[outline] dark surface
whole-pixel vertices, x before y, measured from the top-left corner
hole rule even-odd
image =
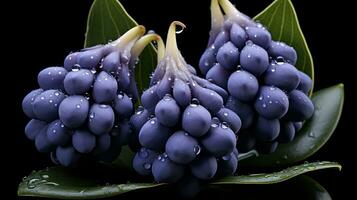
[[[15,197],[17,185],[21,180],[23,176],[27,175],[34,169],[40,169],[52,164],[48,156],[36,152],[33,143],[25,138],[23,130],[28,120],[21,110],[21,100],[31,90],[38,87],[36,78],[39,71],[46,66],[61,65],[68,52],[80,49],[83,45],[87,14],[92,1],[88,0],[78,1],[66,1],[24,1],[10,7],[13,11],[2,19],[6,21],[6,31],[11,37],[3,39],[11,44],[12,51],[8,51],[9,55],[3,56],[7,63],[4,67],[10,72],[3,72],[3,76],[7,76],[11,81],[4,82],[2,86],[9,87],[9,83],[13,87],[1,97],[7,102],[2,104],[3,108],[10,109],[12,115],[1,122],[9,129],[3,128],[2,134],[11,137],[2,139],[2,146],[7,148],[1,152],[4,156],[1,163],[10,171],[2,171],[9,179],[2,188],[9,192],[11,196]],[[329,192],[333,199],[341,199],[351,191],[346,187],[353,184],[346,182],[354,176],[354,168],[353,163],[356,151],[353,138],[356,133],[352,126],[355,113],[353,87],[352,82],[355,57],[350,57],[349,50],[345,46],[350,43],[355,35],[350,27],[354,24],[348,21],[348,6],[341,1],[320,1],[323,6],[312,5],[315,1],[293,0],[300,22],[303,31],[313,56],[315,65],[315,90],[334,85],[343,81],[346,93],[344,111],[336,131],[327,144],[309,160],[328,160],[340,162],[343,166],[342,172],[332,171],[321,171],[313,175]],[[170,21],[179,20],[185,23],[188,28],[178,36],[179,47],[187,62],[196,66],[208,40],[208,34],[210,23],[209,0],[201,1],[196,5],[191,5],[196,1],[166,1],[162,3],[157,1],[121,0],[129,13],[141,24],[145,25],[148,30],[153,29],[165,38]],[[240,10],[250,16],[254,16],[269,4],[272,0],[238,0],[237,3]],[[257,187],[256,192],[243,192],[242,196],[250,197],[252,193],[257,193],[264,197],[275,197],[276,191]],[[7,116],[4,111],[2,116]],[[232,190],[227,195],[236,191]],[[250,188],[248,191],[255,191]],[[351,48],[355,48],[351,43]]]

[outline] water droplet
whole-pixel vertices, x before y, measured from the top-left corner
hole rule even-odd
[[[137,109],[136,114],[139,115],[143,113],[144,109],[144,107],[143,106],[139,106]]]
[[[183,134],[186,136],[190,135],[186,132]]]
[[[313,170],[317,167],[311,166],[307,167],[308,170]]]
[[[287,154],[286,156],[285,154],[283,157],[284,160],[287,160],[288,158]]]
[[[52,103],[53,101],[54,100],[49,100],[49,103]]]
[[[277,70],[274,68],[270,70],[272,71],[270,72],[274,72],[273,73]]]
[[[91,119],[94,119],[95,115],[95,113],[90,113],[89,117],[91,121]]]
[[[250,58],[251,58],[251,54],[248,54],[247,57]]]
[[[200,103],[198,99],[197,98],[193,98],[191,101],[190,106],[193,107],[197,107]]]
[[[272,101],[270,99],[269,104],[272,104]]]
[[[140,152],[139,153],[139,157],[143,158],[147,158],[149,155],[148,151],[144,148],[141,148]]]
[[[172,98],[170,94],[166,94],[163,99],[165,101],[171,101],[172,99]]]
[[[43,96],[39,99],[44,100],[45,98]]]
[[[78,108],[80,108],[82,107],[78,104],[77,103],[76,108],[80,109]]]
[[[212,44],[211,49],[215,49],[215,46],[213,45]]]
[[[228,113],[226,112],[225,111],[223,115],[225,116],[228,116]]]
[[[62,124],[59,126],[62,128],[66,127]]]
[[[222,128],[225,129],[229,128],[229,126],[227,122],[222,122],[221,125]]]
[[[211,127],[215,128],[219,126],[220,122],[218,118],[217,117],[213,117],[211,121]]]
[[[102,108],[108,108],[109,106],[105,104],[100,104],[99,107]]]
[[[54,104],[54,105],[56,108],[58,104]]]
[[[267,98],[270,98],[270,95],[267,95]]]
[[[231,158],[231,154],[229,154],[222,157],[222,159],[226,161],[230,160]]]
[[[276,87],[272,86],[270,88],[271,92],[272,91],[276,90]],[[268,99],[270,97],[269,95]]]
[[[123,92],[119,92],[118,96],[117,94],[118,99],[123,99],[124,97],[124,96]]]
[[[248,40],[246,43],[246,45],[250,46],[254,44],[253,43],[251,40]],[[248,27],[246,27],[246,30],[248,30]]]
[[[264,102],[264,104],[262,104],[262,107],[265,108],[267,106]]]
[[[308,136],[312,138],[315,138],[316,137],[314,132],[312,131],[308,133]]]
[[[143,168],[149,170],[151,168],[151,164],[149,163],[144,163],[143,167],[145,167]]]
[[[263,101],[263,97],[261,95],[258,99],[261,101],[262,99]]]
[[[278,56],[275,60],[278,65],[281,65],[285,63],[286,62],[284,58],[282,56]]]
[[[150,124],[152,124],[152,125],[156,123],[156,120],[154,118],[150,120]]]
[[[94,68],[90,70],[92,74],[96,74],[97,70],[96,72],[96,68],[95,70]]]
[[[248,78],[252,80],[254,78],[251,76]]]
[[[54,130],[51,132],[56,133],[57,132],[56,129],[52,129]]]
[[[49,175],[42,175],[42,177],[46,179],[49,178]]]
[[[61,94],[59,92],[55,92],[54,94],[55,96],[59,96]]]
[[[185,27],[178,26],[176,29],[176,34],[179,34],[183,32],[184,28]]]
[[[201,147],[199,145],[195,145],[193,149],[193,150],[195,154],[196,155],[200,154],[201,150]]]
[[[80,70],[81,66],[77,64],[73,65],[71,70],[74,72],[76,72]]]

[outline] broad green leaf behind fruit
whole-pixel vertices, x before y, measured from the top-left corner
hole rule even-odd
[[[266,26],[271,33],[273,40],[282,41],[294,47],[297,52],[298,57],[297,62],[295,66],[300,70],[309,75],[312,79],[314,84],[314,69],[313,60],[309,49],[301,29],[299,23],[295,10],[291,1],[289,0],[276,0],[254,18],[254,20],[257,20],[265,26]]]
[[[95,0],[93,3],[88,16],[86,37],[85,38],[85,47],[93,46],[99,44],[105,44],[116,39],[121,35],[134,26],[138,25],[136,21],[128,14],[122,5],[118,0]],[[142,53],[140,57],[140,62],[136,66],[136,78],[139,94],[143,91],[143,89],[148,87],[150,75],[156,66],[157,62],[156,50],[153,45],[149,45]]]
[[[18,189],[18,196],[28,196],[52,198],[71,199],[93,199],[117,196],[132,191],[161,187],[168,184],[148,183],[109,183],[101,174],[105,169],[95,171],[83,174],[80,169],[76,170],[63,167],[53,167],[31,173],[28,177],[24,178]],[[217,187],[223,187],[228,184],[271,184],[281,182],[292,178],[301,174],[317,170],[331,168],[337,168],[341,169],[341,167],[338,163],[325,161],[323,162],[307,163],[293,167],[291,167],[279,172],[236,176],[227,177],[214,181],[210,185]]]
[[[304,160],[319,150],[328,140],[334,131],[340,118],[344,101],[344,88],[343,83],[335,86],[324,89],[314,93],[312,97],[312,101],[315,107],[315,111],[311,119],[307,121],[302,129],[297,134],[293,141],[285,144],[280,144],[274,153],[267,155],[261,155],[258,157],[251,157],[242,161],[240,164],[259,167],[269,167],[281,165],[289,165]]]

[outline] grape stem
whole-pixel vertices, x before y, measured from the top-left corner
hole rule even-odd
[[[139,25],[129,30],[123,35],[116,40],[111,43],[112,46],[120,51],[124,51],[130,49],[131,49],[134,44],[145,32],[145,27],[141,25]]]
[[[142,37],[138,40],[136,42],[132,48],[131,51],[131,60],[129,66],[131,66],[135,65],[136,60],[148,44],[153,41],[157,41],[158,47],[157,56],[157,60],[160,61],[164,56],[165,50],[165,46],[161,37],[157,34],[148,34]]]
[[[209,46],[213,43],[220,30],[223,25],[224,21],[224,16],[218,2],[218,0],[212,0],[210,9],[211,11],[211,27],[210,36],[209,40],[208,45]]]
[[[228,0],[219,0],[219,3],[225,13],[228,18],[229,19],[237,23],[242,27],[253,26],[255,25],[255,22],[247,16],[237,10],[235,6]]]
[[[185,81],[192,81],[191,74],[187,68],[187,64],[184,59],[180,53],[177,46],[176,33],[176,25],[181,26],[182,30],[186,27],[183,23],[178,21],[173,21],[175,22],[172,22],[169,28],[166,43],[166,49],[165,54],[163,58],[159,64],[159,67],[165,66],[165,69],[168,76],[174,76],[181,79]]]

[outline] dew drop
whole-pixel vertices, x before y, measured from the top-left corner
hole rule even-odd
[[[136,114],[139,115],[143,113],[144,109],[144,107],[143,106],[139,106],[137,109]]]
[[[55,92],[54,94],[55,96],[59,96],[61,94],[59,92]]]
[[[264,104],[262,104],[262,107],[265,108],[267,106],[264,102]]]
[[[228,113],[226,112],[222,115],[227,116],[228,116]]]
[[[52,103],[53,101],[54,100],[49,100],[49,103]]]
[[[163,99],[165,101],[171,101],[172,99],[172,98],[170,94],[166,94]]]
[[[308,133],[308,136],[312,138],[315,138],[316,137],[314,132],[312,131]]]
[[[231,159],[231,155],[229,154],[222,157],[222,159],[226,161],[230,160]]]
[[[49,175],[42,175],[42,176],[44,179],[48,179],[49,177]]]
[[[155,119],[151,119],[150,121],[150,125],[151,123],[152,125],[156,123],[156,120]]]
[[[281,65],[285,63],[286,62],[284,58],[282,56],[278,56],[276,59],[276,63],[279,65]]]
[[[72,66],[71,70],[74,72],[76,72],[80,70],[81,66],[77,64],[76,64]]]
[[[191,100],[190,107],[197,107],[200,103],[198,99],[196,98],[194,98]]]
[[[193,150],[195,154],[196,155],[200,154],[201,150],[201,147],[199,145],[195,145],[193,149]]]
[[[44,100],[45,98],[43,96],[39,99]]]
[[[124,97],[124,96],[123,92],[119,92],[118,96],[117,94],[118,98],[119,99],[123,99]]]
[[[149,170],[151,168],[151,164],[149,163],[144,163],[143,167],[145,167],[143,168]]]
[[[227,122],[222,122],[221,125],[222,128],[225,129],[229,128],[229,126]]]
[[[257,99],[261,101],[262,99],[263,101],[263,97],[261,96]]]
[[[91,121],[91,119],[94,119],[95,115],[95,113],[90,113],[89,117]]]
[[[78,108],[80,108],[82,107],[78,104],[77,103],[76,108],[80,109]]]
[[[217,117],[213,117],[211,121],[211,127],[215,128],[219,126],[220,122],[218,118]]]
[[[141,148],[140,152],[139,153],[139,157],[143,158],[147,158],[149,155],[148,151],[144,148]]]
[[[104,104],[100,104],[99,107],[102,108],[108,108],[108,105]]]

